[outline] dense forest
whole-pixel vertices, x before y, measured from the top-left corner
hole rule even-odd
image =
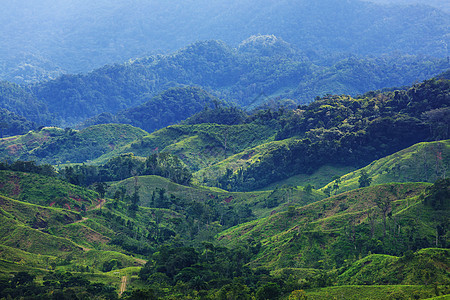
[[[252,36],[235,49],[219,41],[198,42],[169,55],[157,55],[139,59],[120,65],[105,66],[86,74],[64,75],[54,80],[40,82],[30,86],[20,86],[5,82],[1,84],[0,107],[22,116],[40,125],[53,125],[65,127],[72,127],[79,123],[95,124],[100,121],[85,121],[93,116],[98,120],[122,122],[139,126],[151,131],[158,129],[188,117],[190,113],[196,113],[200,106],[204,106],[205,97],[216,97],[232,105],[247,109],[253,109],[269,102],[290,99],[295,103],[308,103],[318,95],[335,94],[348,94],[355,96],[364,92],[389,87],[410,85],[414,82],[435,76],[448,68],[448,60],[429,57],[405,55],[388,55],[375,58],[371,57],[332,55],[322,58],[315,58],[274,36]],[[164,97],[173,97],[164,92],[170,88],[188,86],[197,86],[212,94],[195,97],[195,103],[185,115],[173,116],[173,103],[162,106],[161,101],[170,101]],[[183,102],[191,98],[178,95],[180,110],[191,106]],[[139,119],[145,116],[153,125],[146,125],[139,121],[132,121],[134,116]],[[153,108],[158,105],[158,112]],[[189,95],[189,88],[185,95]]]

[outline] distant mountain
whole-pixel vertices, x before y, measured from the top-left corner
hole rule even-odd
[[[22,116],[40,125],[73,126],[89,118],[102,114],[101,118],[112,120],[110,115],[141,105],[169,88],[175,87],[198,86],[219,99],[247,109],[253,109],[272,100],[288,100],[294,103],[308,103],[318,96],[329,94],[349,94],[353,96],[369,91],[389,87],[410,85],[414,82],[426,79],[445,71],[449,68],[447,60],[421,56],[401,55],[383,56],[377,58],[339,55],[319,57],[307,56],[305,52],[272,35],[263,36],[259,35],[248,38],[237,49],[218,41],[198,42],[169,55],[159,55],[142,58],[120,65],[105,66],[87,74],[67,75],[27,87],[4,82],[0,84],[0,107]],[[137,123],[134,125],[145,126],[150,130],[189,117],[189,114],[177,114],[160,119],[153,125]],[[147,109],[143,106],[125,113],[118,122],[130,123],[125,115],[129,113],[136,116],[144,113],[137,111]],[[177,103],[190,98],[179,94]],[[195,114],[199,110],[188,110]],[[96,124],[96,120],[87,124]]]
[[[36,129],[36,124],[33,122],[31,122],[25,118],[9,111],[3,108],[0,111],[0,138],[3,138],[5,136],[11,136],[23,134],[31,130]]]
[[[0,50],[0,78],[16,82],[35,82],[43,79],[54,78],[63,73],[87,72],[101,66],[151,54],[171,51],[200,40],[218,39],[235,46],[249,36],[257,34],[274,34],[305,51],[332,53],[343,52],[361,55],[377,55],[394,52],[417,55],[424,54],[442,57],[447,56],[449,18],[447,13],[428,6],[385,6],[357,0],[342,1],[334,0],[309,1],[303,0],[287,0],[274,2],[269,0],[231,1],[220,0],[212,2],[204,0],[164,1],[138,1],[122,0],[113,2],[104,0],[95,1],[79,0],[57,2],[44,0],[37,3],[27,0],[8,0],[3,2],[0,18],[0,43],[4,46]]]

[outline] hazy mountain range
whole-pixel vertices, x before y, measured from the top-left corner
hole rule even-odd
[[[412,54],[424,54],[442,57],[448,56],[449,30],[450,17],[445,11],[429,6],[388,6],[355,0],[323,0],[317,1],[295,0],[272,1],[266,0],[227,1],[223,0],[209,1],[204,0],[190,1],[138,1],[122,0],[113,2],[104,0],[94,1],[80,0],[60,1],[4,0],[0,14],[0,44],[0,78],[20,82],[31,82],[54,77],[67,72],[71,73],[86,72],[101,66],[151,54],[173,51],[199,40],[221,40],[235,47],[249,36],[259,34],[273,34],[304,51],[322,55],[328,53],[350,53],[366,55],[377,55],[393,52]]]

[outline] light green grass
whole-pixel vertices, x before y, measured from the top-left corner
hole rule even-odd
[[[394,182],[433,182],[449,173],[450,169],[450,140],[419,143],[408,148],[381,159],[375,161],[365,167],[342,176],[338,191],[343,192],[358,188],[359,184],[358,180],[362,170],[366,171],[369,176],[372,180],[372,185]],[[324,186],[321,190],[333,185],[333,181]]]

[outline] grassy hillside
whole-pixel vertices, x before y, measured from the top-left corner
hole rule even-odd
[[[355,168],[350,166],[340,166],[326,165],[321,167],[316,171],[311,174],[301,174],[295,175],[284,180],[279,181],[271,184],[261,189],[262,190],[272,190],[279,186],[306,186],[309,184],[318,189],[328,184],[333,177],[338,176],[342,176],[354,171]]]
[[[219,234],[217,238],[223,244],[236,243],[240,241],[256,240],[261,241],[262,246],[260,251],[250,265],[255,266],[267,266],[271,268],[300,267],[329,268],[340,266],[348,259],[352,260],[359,255],[366,255],[370,252],[375,253],[389,253],[398,255],[413,247],[421,247],[419,241],[423,239],[423,245],[433,246],[437,225],[442,224],[448,216],[448,211],[441,212],[424,205],[419,196],[429,185],[421,183],[396,184],[382,185],[357,190],[319,201],[306,206],[293,209],[278,214],[234,227]],[[382,210],[384,202],[388,211],[384,214]],[[390,216],[385,225],[384,218],[388,212]],[[448,233],[445,239],[448,244]]]
[[[359,187],[359,179],[362,171],[367,173],[373,185],[392,182],[435,182],[437,179],[446,177],[450,170],[450,140],[445,140],[441,141],[420,143],[373,162],[369,165],[363,168],[340,177],[339,192],[348,191]],[[321,190],[331,187],[335,184],[331,182]]]
[[[323,195],[315,190],[308,191],[302,188],[284,187],[269,191],[242,193],[231,193],[215,188],[179,185],[159,176],[141,176],[110,184],[108,194],[112,198],[95,206],[96,202],[85,213],[18,201],[4,196],[0,196],[0,278],[8,272],[24,271],[36,275],[38,281],[51,275],[50,271],[60,274],[69,271],[72,275],[107,284],[117,291],[122,277],[132,278],[128,288],[146,288],[150,286],[163,298],[180,293],[172,284],[185,276],[190,286],[185,288],[190,293],[195,272],[206,272],[207,264],[197,265],[183,271],[171,282],[160,274],[145,278],[137,275],[146,257],[150,261],[144,269],[153,268],[165,251],[182,254],[190,245],[202,250],[194,254],[209,263],[228,268],[248,260],[248,266],[255,268],[251,290],[256,294],[266,284],[277,282],[283,288],[279,295],[287,295],[296,289],[305,289],[309,298],[322,299],[328,295],[346,295],[352,286],[362,296],[374,293],[373,300],[383,293],[390,295],[416,295],[419,299],[434,295],[434,291],[424,285],[434,278],[442,285],[450,280],[445,269],[448,264],[448,251],[441,249],[420,249],[433,246],[444,247],[450,243],[444,221],[450,216],[437,199],[429,197],[431,184],[415,183],[380,185],[353,191],[322,200]],[[26,193],[43,182],[42,176],[37,176],[19,192]],[[45,178],[61,189],[74,187],[49,176]],[[224,284],[208,282],[208,293],[215,294]],[[3,171],[8,177],[16,174],[18,178],[35,175],[24,173]],[[384,215],[382,201],[387,201],[389,208]],[[262,267],[271,270],[272,274],[256,271]],[[212,244],[215,233],[219,245]],[[142,206],[133,208],[134,200]],[[248,223],[237,225],[249,219],[256,219]],[[442,286],[437,286],[442,293],[446,289]],[[218,277],[210,273],[206,278]],[[335,284],[341,286],[320,288]],[[163,260],[164,264],[176,262]],[[440,195],[434,186],[435,195]]]
[[[450,276],[447,269],[441,266],[449,266],[450,262],[450,250],[438,248],[425,248],[414,253],[410,252],[401,257],[377,254],[368,255],[368,256],[355,262],[338,275],[337,280],[339,284],[363,285],[378,284],[392,285],[401,284],[410,285],[419,284],[426,285],[438,282],[447,286],[450,282]]]
[[[230,155],[240,152],[245,149],[250,148],[273,139],[278,126],[276,124],[264,125],[249,123],[251,124],[229,125],[208,124],[186,125],[172,125],[145,136],[127,145],[120,149],[120,153],[133,152],[137,156],[148,156],[156,152],[162,152],[166,151],[178,155],[191,170],[198,170],[215,163],[219,162]],[[115,154],[120,154],[116,150]]]
[[[27,203],[0,196],[0,293],[6,297],[9,293],[14,299],[23,296],[23,291],[28,290],[27,295],[34,293],[44,293],[50,286],[49,295],[61,291],[66,295],[74,292],[94,295],[109,294],[103,299],[113,299],[120,290],[120,283],[123,276],[129,277],[137,273],[136,268],[143,265],[145,261],[130,256],[122,247],[107,244],[116,233],[111,230],[111,226],[102,227],[95,219],[99,209],[92,210],[82,216],[78,213],[63,209],[41,206]],[[15,277],[29,275],[36,278],[34,283],[26,285],[12,281]],[[48,282],[41,288],[43,282]],[[110,237],[102,234],[108,233]],[[129,283],[129,288],[134,285]]]
[[[144,131],[129,125],[113,124],[106,124],[89,127],[79,131],[73,130],[69,128],[63,129],[52,127],[45,127],[38,131],[31,131],[24,135],[5,138],[0,140],[0,157],[4,159],[36,160],[42,163],[58,164],[84,162],[92,160],[112,151],[117,147],[123,146],[148,134]]]
[[[262,191],[246,193],[234,192],[229,192],[215,188],[204,187],[200,186],[185,186],[174,183],[164,178],[157,176],[141,176],[135,179],[131,178],[123,181],[111,184],[108,194],[112,197],[118,189],[124,188],[130,193],[133,191],[135,186],[139,186],[140,205],[150,207],[156,207],[152,198],[159,197],[155,196],[162,188],[170,199],[180,199],[209,204],[220,207],[222,206],[237,209],[245,207],[250,210],[249,214],[259,218],[278,211],[286,210],[289,205],[304,205],[322,199],[324,195],[313,190],[309,192],[305,192],[301,187],[293,187],[279,188],[272,191]],[[176,208],[176,200],[172,203],[171,204],[169,199],[168,208]]]
[[[30,173],[6,171],[0,171],[0,194],[22,201],[45,206],[60,207],[77,211],[81,211],[82,207],[88,208],[96,204],[99,197],[98,193],[68,183],[64,181],[51,177]]]

